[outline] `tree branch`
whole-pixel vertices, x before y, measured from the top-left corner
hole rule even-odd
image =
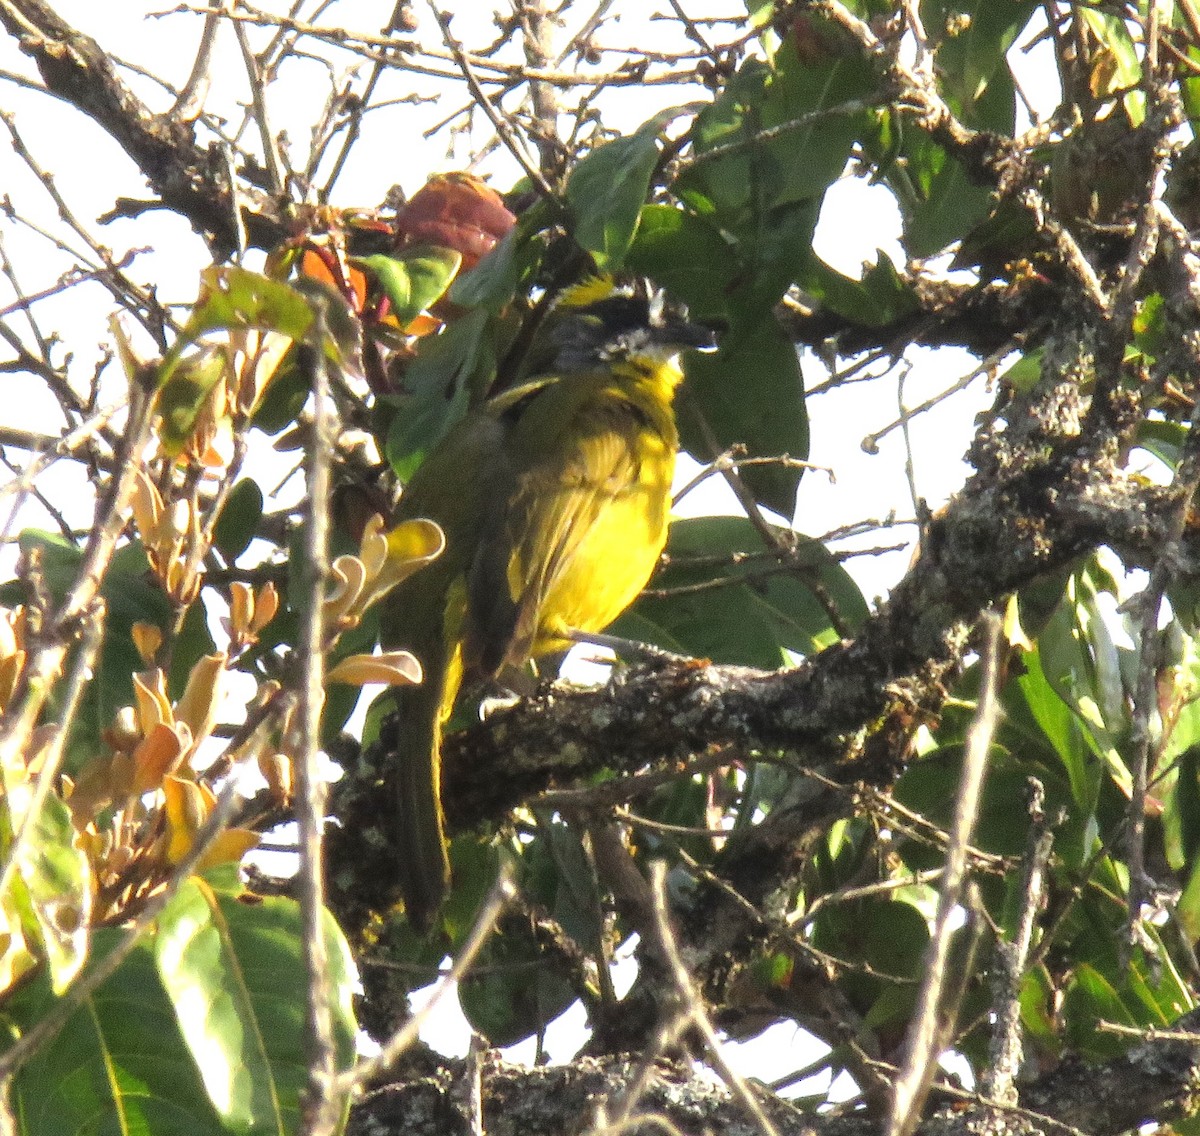
[[[164,207],[181,213],[221,256],[238,247],[233,196],[225,178],[219,152],[198,146],[192,123],[181,117],[154,114],[122,81],[111,58],[95,40],[70,26],[43,0],[0,0],[0,22],[18,41],[22,51],[34,60],[49,92],[69,102],[107,131],[142,171]],[[243,215],[250,244],[273,249],[283,237],[282,220],[275,202],[246,188],[239,195],[250,202]]]

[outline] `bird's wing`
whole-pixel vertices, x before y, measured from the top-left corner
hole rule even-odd
[[[492,517],[492,529],[472,570],[471,595],[473,653],[481,670],[492,674],[505,664],[519,665],[529,658],[544,623],[543,602],[565,575],[579,568],[578,554],[604,509],[638,479],[640,463],[633,441],[645,425],[634,405],[594,386],[590,397],[575,389],[569,398],[558,391],[575,385],[573,380],[530,408],[511,442],[514,490],[504,517]]]

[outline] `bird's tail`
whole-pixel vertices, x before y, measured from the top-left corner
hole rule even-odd
[[[462,680],[461,647],[451,646],[446,659],[424,659],[425,681],[420,685],[399,690],[397,702],[401,720],[396,767],[396,786],[399,825],[398,842],[401,887],[409,920],[419,931],[428,931],[449,890],[450,871],[441,798],[441,740],[443,728],[451,713]]]

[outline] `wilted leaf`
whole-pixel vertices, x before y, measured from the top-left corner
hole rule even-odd
[[[175,721],[188,725],[194,740],[198,741],[208,736],[216,719],[216,712],[221,690],[221,683],[228,660],[224,651],[201,658],[192,668],[185,691],[174,710]]]
[[[199,783],[186,778],[170,776],[164,779],[162,786],[166,821],[166,859],[169,864],[176,865],[186,858],[195,843],[195,838],[211,811],[213,804],[211,795]]]
[[[422,681],[422,669],[415,656],[406,651],[390,651],[377,654],[355,654],[342,659],[325,676],[328,682],[361,686],[366,684],[407,685],[416,684]]]
[[[396,233],[407,243],[437,245],[460,254],[463,265],[469,270],[511,230],[516,220],[497,192],[476,176],[462,171],[435,175],[399,210],[396,221]]]

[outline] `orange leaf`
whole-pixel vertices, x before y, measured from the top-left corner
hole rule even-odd
[[[167,839],[166,858],[169,864],[176,865],[186,857],[195,842],[195,837],[208,815],[210,806],[199,784],[193,781],[170,776],[164,779],[162,786],[165,800],[166,832]]]
[[[246,853],[258,845],[260,839],[259,834],[247,829],[239,828],[230,828],[220,833],[215,839],[197,864],[196,871],[203,871],[211,867],[226,863],[239,863]]]
[[[132,792],[138,795],[160,787],[164,778],[177,767],[184,750],[184,745],[175,729],[164,723],[160,723],[151,730],[137,747],[132,756],[134,768]]]

